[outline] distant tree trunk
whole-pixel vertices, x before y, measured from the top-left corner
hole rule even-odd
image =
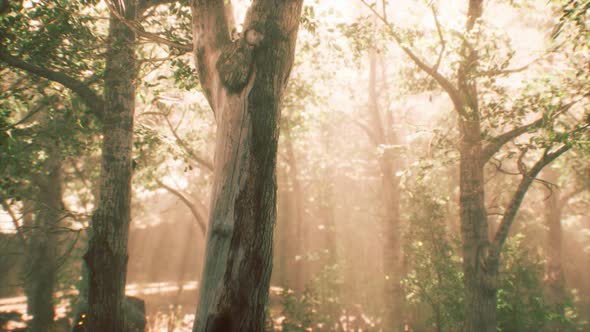
[[[291,243],[294,254],[290,256],[289,262],[290,268],[293,274],[293,289],[302,293],[309,278],[309,266],[308,261],[305,257],[309,247],[309,234],[307,225],[305,225],[303,215],[304,204],[303,201],[303,193],[300,182],[298,165],[289,128],[285,128],[283,134],[285,137],[286,157],[289,168],[290,190],[288,194],[290,209],[289,220],[292,226],[292,232],[288,240]]]
[[[230,27],[226,15],[234,17],[232,13],[224,8],[225,0],[195,0],[192,5],[194,20],[193,30],[196,60],[202,87],[216,116],[217,126],[217,139],[215,157],[214,182],[204,268],[202,275],[198,307],[193,332],[264,331],[264,321],[272,263],[272,238],[276,214],[276,180],[275,171],[281,98],[292,66],[298,27],[303,0],[282,1],[254,0],[249,9],[245,23],[246,31],[244,37],[232,44],[230,38]],[[245,81],[229,81],[241,76]],[[263,33],[264,40],[255,37]],[[250,35],[250,29],[257,32]]]
[[[385,302],[384,309],[384,327],[393,331],[401,331],[403,324],[403,293],[401,287],[402,260],[401,245],[399,179],[395,177],[396,159],[390,146],[397,143],[392,128],[392,120],[380,111],[377,87],[377,53],[373,50],[370,54],[369,83],[369,114],[373,131],[373,140],[376,149],[383,148],[384,150],[379,159],[379,164],[381,175],[384,219],[382,229],[384,238],[383,247],[384,289]]]
[[[130,221],[130,208],[131,194],[133,125],[135,101],[136,58],[134,49],[136,38],[135,33],[112,13],[110,18],[105,80],[105,106],[103,120],[102,166],[100,184],[100,194],[97,207],[93,215],[88,250],[84,257],[89,271],[89,285],[88,300],[89,308],[88,331],[126,332],[123,309],[128,255],[127,245]],[[132,21],[136,18],[136,2],[132,0],[113,1],[115,10],[126,19]]]
[[[55,290],[55,283],[57,275],[58,239],[58,225],[63,216],[61,155],[57,144],[48,146],[48,158],[43,165],[43,173],[35,175],[33,179],[34,188],[38,191],[35,204],[35,217],[28,241],[29,246],[28,251],[30,264],[26,279],[27,285],[28,313],[33,316],[31,327],[31,332],[43,332],[50,331],[52,327],[55,313],[53,297]]]
[[[325,249],[327,250],[326,265],[331,266],[337,263],[337,241],[335,213],[334,190],[334,170],[327,159],[332,149],[332,141],[331,137],[332,133],[330,130],[329,123],[323,122],[320,128],[320,132],[324,156],[325,160],[323,168],[319,173],[322,174],[320,184],[320,195],[319,199],[320,209],[320,217],[323,222],[325,237]]]
[[[273,283],[285,288],[292,288],[292,280],[290,270],[290,261],[294,251],[293,249],[292,236],[293,236],[292,225],[290,218],[289,193],[287,172],[285,167],[280,165],[285,163],[279,163],[277,173],[278,184],[277,205],[277,224],[274,239],[275,249],[274,262],[277,265],[273,272]]]
[[[558,185],[559,181],[559,172],[553,168],[545,170],[546,180],[556,185],[550,188],[546,188],[545,195],[545,224],[548,230],[546,246],[547,254],[547,258],[545,280],[545,296],[548,304],[553,311],[563,316],[564,312],[564,306],[566,299],[565,278],[562,263],[562,227],[561,222],[564,205],[567,204],[567,197],[563,197],[561,190]],[[563,328],[557,319],[548,322],[544,329],[546,331],[561,331]]]
[[[180,261],[179,271],[177,272],[178,277],[177,281],[178,289],[175,296],[174,305],[177,306],[181,305],[181,296],[183,292],[184,288],[184,284],[186,279],[186,275],[188,271],[189,263],[190,252],[191,242],[197,238],[196,226],[192,223],[187,224],[186,226],[182,225],[181,227],[185,227],[185,235],[182,240],[184,244],[182,251],[182,257]]]
[[[590,317],[590,278],[584,278],[585,280],[582,285],[580,294],[581,302],[581,307],[586,309],[582,311],[584,311],[585,317]],[[590,254],[586,253],[581,264],[581,271],[586,275],[590,275]],[[582,216],[582,225],[586,225],[587,228],[590,228],[590,215]]]

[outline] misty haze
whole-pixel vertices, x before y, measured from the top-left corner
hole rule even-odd
[[[392,0],[0,0],[0,331],[61,332],[533,332],[590,331],[590,0],[438,0],[434,1]]]

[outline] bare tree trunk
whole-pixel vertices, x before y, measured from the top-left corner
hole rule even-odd
[[[401,246],[400,211],[399,180],[395,175],[396,170],[395,157],[389,145],[398,143],[392,129],[392,121],[380,111],[377,89],[377,55],[373,50],[370,55],[369,90],[369,113],[374,134],[374,144],[376,149],[382,146],[386,147],[379,159],[382,185],[382,192],[384,212],[383,227],[384,244],[383,249],[384,289],[385,302],[384,311],[384,327],[393,331],[401,331],[403,324],[403,293],[401,287],[402,257]]]
[[[558,186],[559,174],[555,169],[549,169],[544,173],[548,176],[546,180],[557,185],[551,188],[547,188],[545,192],[545,224],[548,229],[547,236],[547,257],[545,281],[545,294],[548,305],[552,307],[552,311],[563,315],[563,306],[566,298],[565,289],[565,282],[562,265],[562,234],[561,219],[563,206],[561,200],[561,191]],[[558,331],[563,329],[560,325],[558,321],[549,321],[544,331]]]
[[[174,305],[177,306],[181,305],[181,296],[184,290],[184,285],[189,266],[190,248],[191,242],[198,238],[196,230],[196,225],[189,221],[187,225],[181,225],[185,228],[185,235],[183,239],[184,243],[182,252],[182,256],[178,273],[178,277],[177,281],[178,289],[175,296]]]
[[[299,177],[299,171],[291,136],[289,128],[285,128],[284,132],[287,160],[289,167],[289,177],[292,188],[288,195],[290,208],[289,220],[292,225],[293,235],[289,240],[292,245],[294,254],[290,258],[290,265],[294,276],[293,289],[299,292],[303,292],[306,284],[309,279],[309,267],[308,260],[305,258],[307,249],[309,251],[309,236],[308,229],[304,223],[303,212],[304,207],[303,200],[303,194]]]
[[[195,0],[192,5],[194,20],[193,30],[196,60],[202,87],[216,116],[218,132],[215,155],[214,182],[206,252],[197,312],[193,332],[264,331],[264,321],[272,263],[272,238],[276,214],[276,180],[275,171],[281,98],[292,66],[298,27],[303,0],[287,1],[254,0],[245,21],[246,34],[233,44],[230,40],[225,0]]]
[[[333,169],[330,164],[327,156],[326,159],[325,165],[322,171],[322,178],[320,182],[321,190],[319,199],[320,209],[320,215],[323,221],[325,229],[325,247],[327,251],[327,257],[326,262],[328,266],[332,266],[337,263],[338,256],[337,253],[337,238],[334,195],[334,178]],[[330,129],[329,123],[323,122],[321,125],[320,132],[324,155],[329,156],[332,146],[332,133]]]
[[[278,166],[278,177],[277,216],[277,227],[275,233],[274,241],[276,250],[274,261],[278,267],[273,270],[273,283],[285,288],[292,288],[293,279],[292,281],[290,270],[290,260],[292,259],[294,250],[292,249],[294,245],[293,238],[292,223],[290,219],[289,193],[287,173],[285,167]]]
[[[34,176],[33,182],[38,193],[35,208],[36,212],[33,229],[28,240],[29,245],[28,249],[30,264],[26,279],[27,283],[28,312],[33,316],[31,327],[31,332],[43,332],[50,331],[53,323],[55,313],[53,297],[57,271],[58,243],[58,225],[63,215],[61,163],[61,157],[57,143],[52,146],[48,146],[48,157],[43,166],[43,174]]]
[[[89,306],[88,331],[104,331],[121,332],[126,331],[123,309],[128,254],[127,245],[130,221],[130,208],[131,194],[133,125],[135,101],[136,58],[134,49],[136,38],[135,33],[123,22],[111,13],[105,76],[105,105],[103,123],[102,167],[100,185],[100,194],[97,208],[93,215],[88,250],[84,257],[89,271],[89,285],[88,302]],[[125,0],[120,2],[114,2],[114,9],[125,19],[133,21],[136,15],[136,1]]]

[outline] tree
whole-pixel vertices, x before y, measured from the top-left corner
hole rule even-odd
[[[568,303],[568,296],[566,286],[566,277],[564,269],[563,240],[563,232],[562,220],[565,214],[564,210],[566,210],[571,201],[588,190],[586,176],[572,176],[576,184],[567,189],[566,184],[560,181],[561,173],[568,170],[552,167],[544,170],[544,178],[547,182],[544,193],[544,220],[547,231],[546,238],[546,267],[544,281],[544,286],[546,302],[556,312],[563,316],[565,312],[565,308]],[[564,328],[559,320],[555,320],[548,323],[546,327],[547,331],[563,330]],[[581,162],[573,162],[571,163],[581,169],[577,170],[583,173],[585,165]]]
[[[104,46],[101,42],[92,44],[94,37],[83,23],[90,20],[89,16],[81,15],[69,20],[64,15],[66,5],[72,5],[72,10],[82,10],[87,3],[60,2],[56,5],[40,4],[35,9],[50,15],[45,28],[57,36],[31,42],[28,38],[20,49],[12,49],[0,43],[0,60],[9,66],[60,84],[76,94],[102,123],[103,139],[102,168],[98,206],[92,219],[89,248],[85,257],[89,270],[88,277],[90,284],[88,288],[89,318],[89,329],[95,331],[124,331],[123,305],[127,258],[127,241],[130,218],[130,201],[132,162],[133,117],[135,105],[135,80],[137,76],[137,65],[135,52],[136,30],[142,31],[134,22],[137,15],[151,7],[172,1],[154,1],[146,0],[139,3],[132,1],[121,1],[107,2],[111,14],[106,55],[106,67],[104,75],[104,98],[91,86],[103,76],[100,63],[92,63],[94,52]],[[8,38],[33,31],[35,25],[25,21],[22,25],[13,23],[20,14],[2,17],[3,23],[12,24],[13,30],[3,31],[1,38]],[[57,48],[63,55],[56,59],[65,59],[69,61],[47,61],[46,54],[35,47],[39,43],[48,49]],[[13,10],[19,13],[25,12],[15,3]],[[83,75],[90,70],[95,76],[88,78]],[[28,50],[27,58],[21,55]],[[85,289],[80,296],[85,298]]]
[[[89,270],[88,300],[89,308],[88,330],[93,331],[124,331],[123,301],[125,293],[127,258],[127,245],[130,219],[133,125],[135,106],[135,82],[137,68],[135,52],[136,33],[126,25],[124,20],[134,21],[138,12],[137,4],[133,1],[122,1],[112,3],[107,50],[104,84],[103,138],[99,201],[93,216],[88,248],[84,258]]]
[[[70,216],[63,203],[63,184],[62,175],[64,170],[62,159],[67,157],[68,150],[76,150],[75,146],[78,142],[71,132],[72,122],[65,120],[66,116],[61,116],[59,112],[68,113],[56,102],[57,98],[41,98],[42,108],[47,108],[25,127],[13,128],[10,132],[14,135],[11,139],[10,156],[2,155],[2,159],[15,158],[9,163],[25,169],[20,172],[14,172],[10,166],[3,170],[3,175],[16,182],[15,186],[5,186],[0,194],[3,209],[9,213],[20,240],[21,249],[25,256],[26,268],[24,272],[24,289],[27,296],[27,311],[33,318],[30,326],[32,331],[49,331],[52,327],[55,314],[54,301],[54,293],[58,288],[58,270],[70,253],[67,248],[62,251],[63,243],[70,240],[67,235],[69,230],[67,217]],[[19,208],[21,219],[12,209]]]
[[[243,37],[232,43],[230,34],[233,29],[233,15],[230,4],[226,7],[223,0],[198,0],[193,2],[195,53],[199,77],[202,87],[216,118],[217,126],[217,140],[215,153],[214,182],[204,269],[202,274],[198,308],[193,331],[262,331],[264,327],[264,315],[268,292],[272,260],[272,237],[276,213],[276,159],[281,100],[293,61],[297,33],[303,0],[277,2],[265,0],[254,1],[248,10]],[[230,59],[230,54],[238,55]]]
[[[104,108],[102,116],[103,129],[102,164],[100,180],[100,191],[97,207],[93,215],[88,249],[84,257],[88,270],[88,330],[93,331],[126,331],[129,327],[131,312],[125,308],[125,290],[128,254],[127,247],[131,217],[131,182],[133,170],[133,159],[132,155],[136,90],[136,81],[138,73],[138,62],[135,48],[139,36],[147,35],[136,21],[147,10],[155,6],[172,2],[165,0],[145,0],[137,2],[133,0],[107,1],[110,12],[104,80]],[[148,34],[147,37],[163,43],[167,41]],[[175,47],[183,48],[183,45],[174,44]]]
[[[584,99],[584,93],[575,82],[568,94],[551,90],[531,98],[525,92],[514,108],[494,101],[489,103],[482,96],[485,85],[481,83],[484,79],[505,76],[524,70],[529,66],[518,69],[507,69],[512,55],[501,63],[484,65],[494,48],[483,45],[485,27],[482,17],[484,6],[483,0],[470,0],[466,18],[465,35],[461,36],[457,53],[461,59],[455,69],[452,78],[446,77],[439,69],[446,50],[446,42],[437,14],[436,7],[431,7],[440,41],[437,59],[434,65],[427,64],[404,38],[398,29],[389,22],[385,13],[380,13],[375,6],[361,0],[385,24],[387,32],[419,69],[426,74],[449,96],[458,119],[459,139],[458,148],[459,152],[460,194],[459,202],[463,251],[463,265],[465,289],[465,331],[497,331],[496,310],[500,253],[505,243],[520,206],[530,186],[544,167],[576,145],[576,139],[586,134],[588,125],[581,122],[561,129],[559,133],[547,135],[558,139],[541,142],[533,140],[532,144],[518,146],[517,174],[523,176],[506,207],[495,235],[490,240],[488,220],[485,203],[485,167],[504,146],[525,134],[542,128],[548,132],[560,127],[555,124],[558,118]],[[510,129],[493,136],[485,126],[486,120],[499,110],[505,114],[522,112],[528,115],[533,112],[542,106],[544,114],[535,121],[523,124],[516,124]],[[530,167],[525,164],[529,150],[541,151]],[[558,100],[557,105],[550,103],[547,95]]]
[[[62,160],[80,152],[93,133],[92,120],[84,114],[85,109],[79,105],[79,99],[70,95],[57,82],[70,87],[83,99],[95,101],[99,100],[87,83],[83,83],[70,75],[90,70],[93,61],[86,57],[93,50],[87,45],[92,36],[78,15],[85,7],[77,1],[51,4],[44,2],[34,3],[24,10],[22,2],[9,3],[0,19],[0,60],[4,79],[2,89],[2,114],[12,120],[11,125],[1,126],[2,136],[9,138],[3,143],[2,164],[2,204],[7,211],[14,207],[20,207],[24,222],[20,222],[12,212],[14,223],[22,242],[27,264],[24,280],[29,312],[33,317],[31,324],[32,331],[48,331],[52,327],[55,313],[54,304],[54,293],[58,289],[60,277],[58,270],[70,254],[68,248],[62,252],[62,244],[68,229],[69,213],[62,202],[64,166]],[[38,34],[36,29],[41,29],[46,33]],[[49,80],[39,79],[41,75]]]

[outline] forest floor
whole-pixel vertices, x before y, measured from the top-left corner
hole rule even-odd
[[[196,306],[198,281],[190,281],[183,283],[182,290],[176,282],[133,283],[126,286],[126,295],[138,297],[144,300],[146,304],[147,326],[147,332],[191,332]],[[29,319],[26,315],[27,307],[27,296],[16,296],[12,297],[0,298],[0,312],[17,312],[23,315],[24,320]],[[56,293],[56,298],[60,300],[56,308],[56,320],[67,316],[71,311],[70,300],[77,295],[77,290]],[[271,287],[271,309],[274,317],[278,317],[281,311],[280,298],[282,287]],[[13,323],[10,328],[24,327],[22,323]]]

